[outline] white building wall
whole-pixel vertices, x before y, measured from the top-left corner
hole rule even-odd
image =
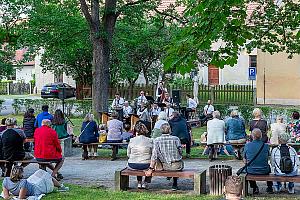
[[[33,81],[33,75],[35,72],[34,65],[26,65],[21,68],[16,70],[16,82],[18,82],[23,81],[21,82],[29,83],[32,79]]]

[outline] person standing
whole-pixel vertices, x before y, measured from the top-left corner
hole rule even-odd
[[[30,108],[25,112],[23,120],[23,130],[27,138],[33,138],[34,133],[35,129],[35,126],[34,126],[36,118],[35,119],[34,113],[34,109]],[[33,147],[33,144],[30,142],[26,142],[24,145],[24,147],[25,151],[29,152],[31,151],[31,147]]]
[[[52,121],[52,128],[55,130],[58,135],[58,139],[61,139],[69,137],[68,130],[67,132],[68,128],[67,129],[68,125],[66,119],[65,121],[64,113],[59,109],[58,108],[55,112],[54,117]]]
[[[53,117],[48,111],[49,110],[49,106],[47,105],[43,105],[42,108],[42,113],[38,114],[36,118],[35,125],[36,129],[37,128],[41,127],[42,121],[42,120],[46,119],[50,119],[48,120],[52,121]]]
[[[165,97],[162,101],[162,103],[167,104],[171,104],[172,107],[174,104],[173,98],[170,97],[169,93],[165,93]]]
[[[121,121],[123,121],[123,106],[125,101],[124,100],[122,97],[120,97],[119,93],[116,93],[115,96],[115,98],[112,103],[112,107],[118,114],[118,119]]]
[[[156,101],[160,103],[161,102],[163,101],[167,92],[167,88],[164,87],[164,83],[165,82],[161,81],[160,80],[159,85],[156,91],[156,99],[157,97]]]
[[[262,132],[259,128],[254,128],[251,133],[253,141],[246,144],[244,148],[244,162],[246,166],[245,171],[246,169],[246,173],[256,175],[267,175],[272,172],[271,171],[268,161],[270,153],[269,150],[269,145],[262,141]],[[259,194],[259,189],[256,183],[256,181],[250,181],[249,180],[250,186],[253,190],[253,194]],[[267,193],[273,193],[273,185],[272,181],[267,181]],[[247,163],[251,163],[248,166]]]
[[[191,95],[187,94],[186,96],[187,100],[187,107],[185,115],[186,113],[186,116],[185,116],[188,121],[189,119],[189,113],[194,112],[195,112],[197,107],[197,103],[192,97],[191,99]]]
[[[170,125],[171,129],[171,135],[176,136],[180,139],[181,143],[186,145],[186,157],[189,158],[190,158],[191,146],[191,136],[188,127],[186,119],[185,119],[182,117],[180,115],[178,111],[174,111],[169,121],[168,121]]]
[[[273,148],[271,155],[271,162],[274,169],[274,171],[275,175],[280,176],[295,176],[298,174],[299,158],[297,154],[297,151],[292,147],[287,145],[288,142],[290,138],[289,134],[284,133],[279,135],[278,142],[279,140],[279,146],[275,148]],[[294,187],[294,183],[289,181],[288,186],[288,191],[291,195],[295,193]],[[282,184],[281,182],[277,182],[274,188],[276,192],[280,192],[282,189]],[[280,164],[283,163],[283,165]]]

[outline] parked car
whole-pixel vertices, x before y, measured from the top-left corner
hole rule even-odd
[[[65,98],[70,98],[75,97],[76,93],[76,89],[73,87],[65,83],[49,83],[51,84],[47,84],[42,88],[41,93],[41,98],[59,98],[59,94],[60,92],[61,94],[64,87]]]

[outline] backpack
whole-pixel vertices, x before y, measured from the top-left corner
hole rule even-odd
[[[290,155],[288,146],[284,145],[281,145],[279,149],[280,151],[280,162],[279,167],[282,173],[288,174],[292,172],[293,172],[294,166],[293,162]]]

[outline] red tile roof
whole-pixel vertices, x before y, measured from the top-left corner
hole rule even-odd
[[[26,54],[26,49],[19,49],[21,50],[16,50],[15,55],[15,61],[21,61],[24,57],[25,52]],[[23,63],[23,65],[34,65],[35,63],[35,61],[31,61]]]

